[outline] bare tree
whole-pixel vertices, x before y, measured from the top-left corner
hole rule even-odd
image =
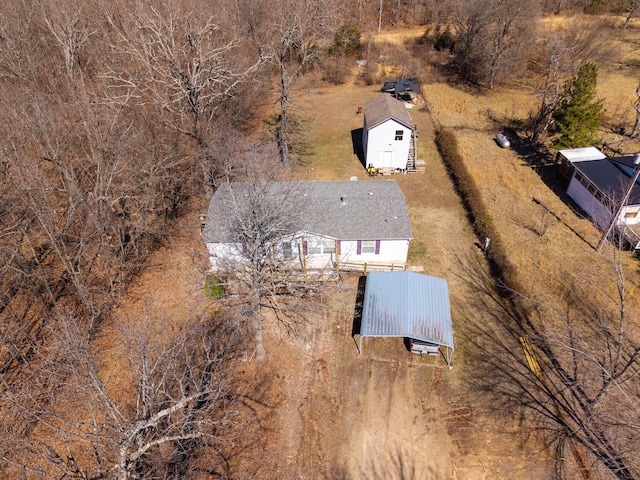
[[[635,113],[635,119],[634,124],[631,131],[629,135],[632,138],[636,138],[640,132],[640,84],[636,89],[636,99],[633,104],[634,109]]]
[[[478,375],[474,382],[505,407],[521,412],[536,423],[555,444],[560,458],[575,462],[558,462],[559,478],[576,478],[567,470],[572,465],[579,469],[606,470],[620,480],[637,478],[640,466],[634,447],[640,439],[639,379],[640,365],[640,343],[620,261],[619,251],[615,251],[609,271],[613,289],[599,287],[604,271],[598,271],[598,282],[579,276],[567,274],[566,287],[552,298],[529,298],[502,285],[497,290],[492,279],[483,275],[481,267],[468,269],[470,288],[478,302],[474,305],[479,313],[467,333],[487,369],[487,375]]]
[[[457,33],[454,51],[454,62],[462,75],[466,80],[483,83],[490,89],[495,85],[496,80],[509,77],[512,72],[518,71],[520,66],[530,53],[530,45],[525,49],[526,39],[530,37],[535,26],[539,11],[536,3],[524,0],[500,0],[493,2],[474,1],[456,3],[452,14]]]
[[[167,478],[188,478],[199,463],[197,453],[206,447],[209,469],[226,475],[224,453],[233,451],[225,443],[233,440],[235,421],[248,422],[253,414],[242,407],[242,396],[232,381],[233,364],[241,337],[232,322],[195,317],[192,321],[175,322],[170,318],[156,318],[151,311],[148,320],[131,319],[131,325],[118,332],[110,342],[108,352],[95,351],[81,325],[71,317],[59,318],[49,346],[38,349],[38,368],[29,371],[29,376],[20,386],[3,384],[3,406],[6,418],[12,418],[17,428],[12,436],[4,434],[1,443],[3,460],[16,468],[5,473],[22,471],[31,478]]]
[[[210,252],[215,261],[214,270],[229,283],[234,284],[241,300],[240,310],[251,325],[256,344],[256,359],[261,360],[265,357],[262,329],[264,309],[270,309],[287,328],[294,328],[305,307],[305,303],[287,300],[297,296],[296,285],[303,281],[303,265],[292,264],[303,252],[293,252],[294,237],[301,235],[303,219],[307,210],[306,199],[296,182],[282,181],[279,172],[286,170],[279,162],[263,160],[264,164],[247,169],[235,169],[235,182],[224,182],[218,187],[209,209],[208,227],[204,231],[205,241],[223,245],[220,251]],[[269,151],[250,149],[245,155],[268,157]]]
[[[128,61],[113,63],[108,76],[121,91],[124,99],[140,96],[143,103],[152,102],[164,116],[164,120],[173,128],[195,140],[200,147],[206,147],[211,140],[210,131],[216,112],[221,105],[232,97],[242,83],[248,81],[265,59],[257,54],[252,60],[245,47],[243,56],[239,54],[243,43],[216,22],[213,17],[201,17],[185,10],[179,10],[170,6],[158,7],[135,7],[121,17],[105,14],[106,19],[114,30],[118,32],[118,37],[113,46],[114,54],[126,57]],[[133,70],[124,67],[129,64],[135,66]]]
[[[522,66],[521,58],[526,57],[525,53],[530,49],[521,47],[526,43],[526,39],[531,38],[540,12],[537,4],[528,0],[506,0],[496,2],[490,12],[493,22],[487,34],[487,47],[486,51],[487,61],[487,88],[492,89],[497,78],[510,76],[510,70],[518,71]]]
[[[323,39],[334,30],[339,21],[332,0],[307,0],[302,2],[294,0],[279,0],[271,3],[261,23],[256,22],[255,7],[245,8],[245,3],[239,3],[237,7],[243,9],[237,16],[246,20],[253,40],[260,51],[265,52],[276,66],[278,73],[278,101],[279,108],[275,124],[275,138],[279,156],[282,163],[286,168],[290,168],[294,162],[292,156],[293,151],[295,124],[292,113],[293,102],[291,88],[296,79],[302,72],[320,59],[320,45]]]
[[[53,37],[64,59],[67,75],[71,78],[75,77],[75,71],[78,69],[80,60],[80,51],[84,48],[87,41],[97,31],[92,27],[90,27],[82,9],[75,4],[63,0],[54,2],[38,2],[38,7],[42,13],[43,19],[50,33]]]
[[[636,0],[623,0],[621,3],[623,8],[625,9],[627,14],[625,18],[625,21],[622,27],[623,30],[626,30],[632,18],[634,18],[637,13],[640,9],[640,1]]]

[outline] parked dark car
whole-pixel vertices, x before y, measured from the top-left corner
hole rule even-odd
[[[389,81],[385,82],[381,90],[386,93],[397,94],[401,94],[405,92],[412,92],[416,94],[420,93],[419,83],[417,78],[409,78],[405,79],[396,79]]]

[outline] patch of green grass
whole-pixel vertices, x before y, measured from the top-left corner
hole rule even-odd
[[[426,256],[427,250],[426,246],[423,241],[419,241],[414,240],[409,244],[408,259],[409,262],[412,263],[423,260]]]
[[[224,287],[219,278],[214,275],[210,274],[205,278],[204,287],[205,295],[208,299],[212,300],[216,300],[222,298],[225,293]]]

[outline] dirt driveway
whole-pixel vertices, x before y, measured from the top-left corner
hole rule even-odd
[[[466,391],[461,380],[466,366],[458,364],[450,371],[441,358],[417,356],[407,352],[401,339],[364,339],[363,355],[359,355],[351,333],[357,278],[348,278],[333,297],[324,315],[312,319],[306,334],[296,339],[278,334],[275,326],[271,325],[271,335],[267,340],[268,370],[283,383],[274,386],[274,394],[280,401],[270,427],[269,458],[278,460],[260,474],[260,478],[320,479],[550,479],[550,472],[544,468],[546,452],[521,444],[517,424],[498,411],[493,411],[471,392]]]

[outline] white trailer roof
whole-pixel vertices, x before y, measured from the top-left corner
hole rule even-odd
[[[568,160],[572,162],[595,160],[605,159],[606,157],[602,152],[595,147],[583,147],[585,148],[568,149],[564,150],[560,150],[559,153]]]

